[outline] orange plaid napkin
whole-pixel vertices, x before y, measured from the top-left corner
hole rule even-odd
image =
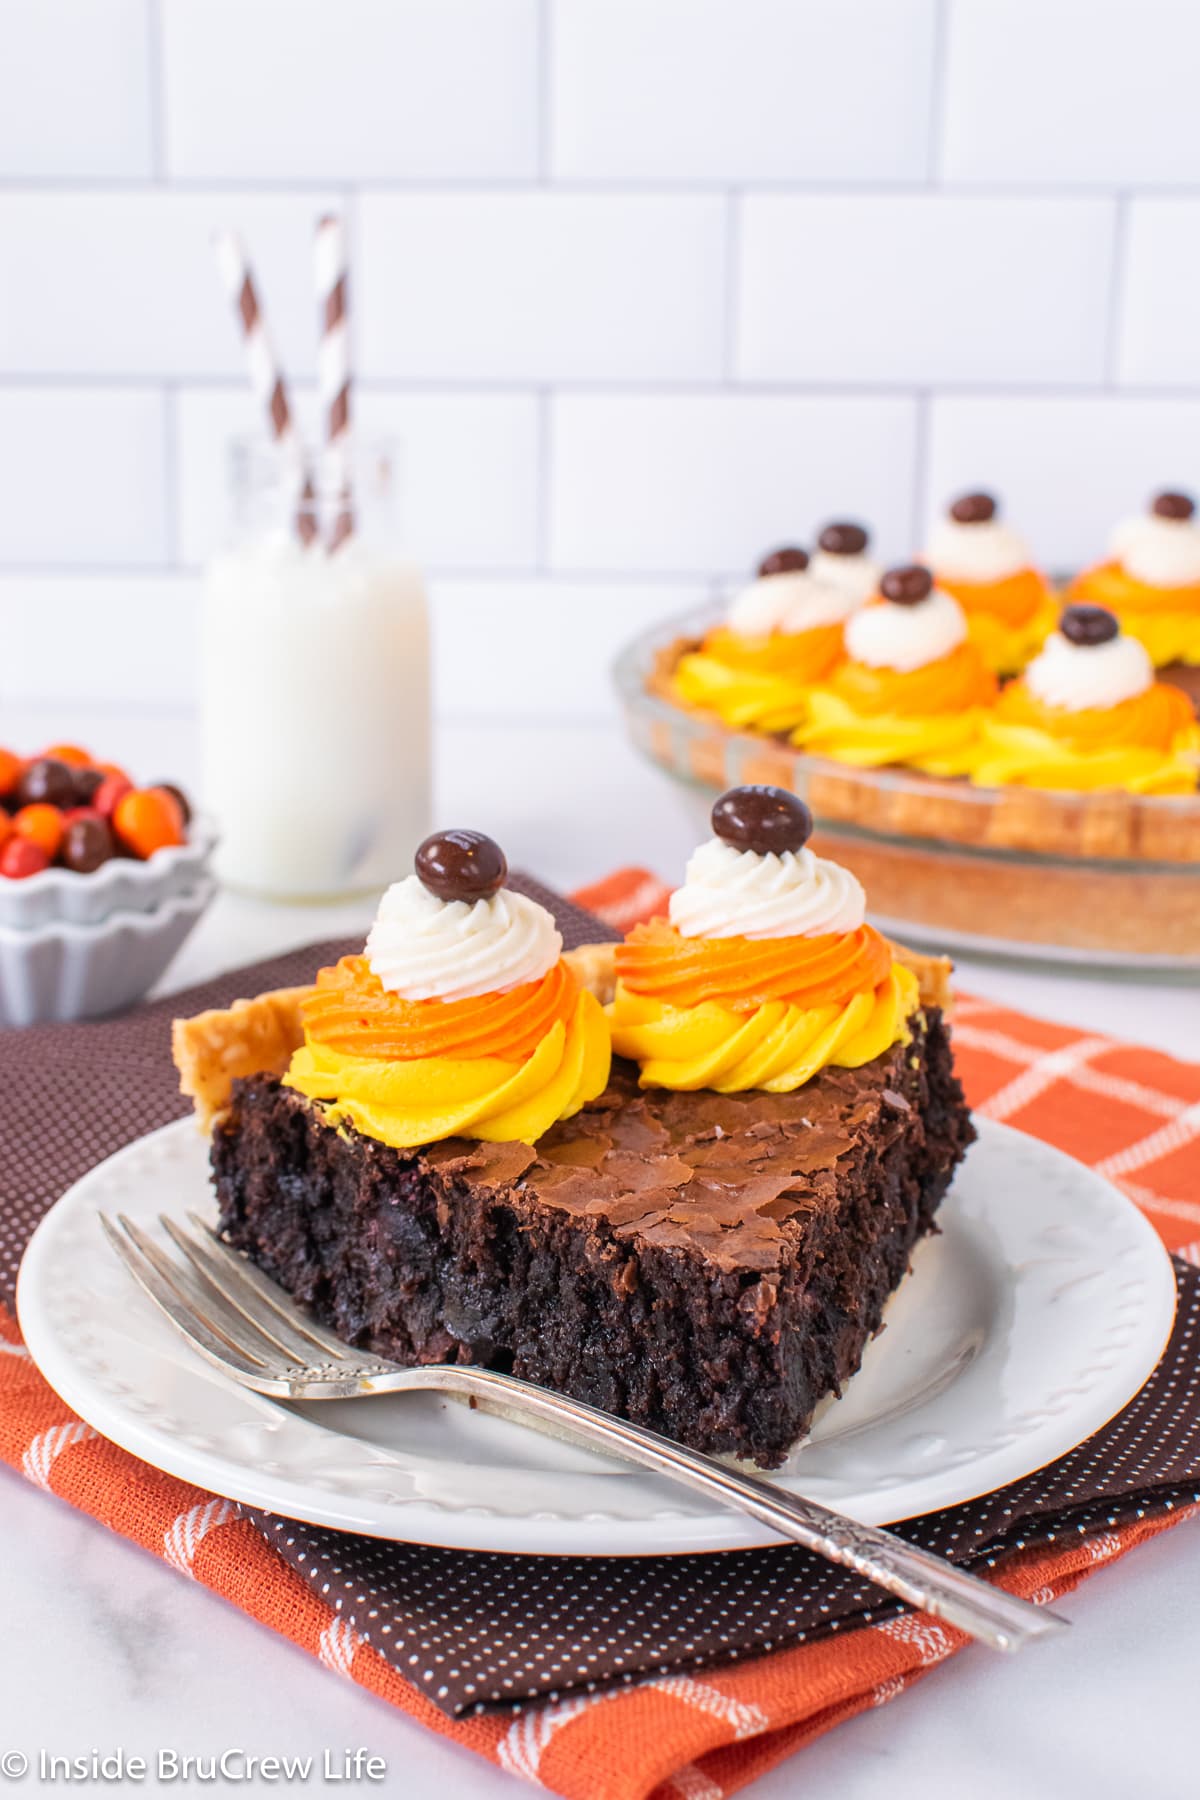
[[[508,1714],[452,1719],[430,1705],[289,1568],[234,1505],[165,1475],[107,1442],[63,1406],[24,1352],[14,1319],[0,1308],[0,1457],[25,1475],[230,1600],[318,1657],[334,1673],[368,1688],[417,1720],[506,1769],[571,1800],[721,1800],[844,1719],[894,1699],[967,1641],[960,1632],[916,1613],[697,1676],[671,1676]],[[1104,1172],[1146,1211],[1170,1248],[1200,1263],[1200,1146],[1200,1067],[1046,1023],[967,997],[954,1025],[958,1066],[975,1109],[1041,1136]],[[1030,1549],[1006,1560],[999,1577],[1006,1588],[1045,1604],[1068,1592],[1096,1568],[1200,1510],[1194,1506],[1062,1544]],[[645,871],[628,869],[576,895],[577,902],[622,929],[660,909],[668,890]]]

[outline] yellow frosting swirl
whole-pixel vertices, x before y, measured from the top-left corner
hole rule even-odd
[[[898,763],[938,777],[969,774],[977,757],[981,726],[987,710],[976,706],[953,712],[909,716],[887,713],[861,713],[835,692],[822,688],[810,691],[806,720],[792,735],[791,741],[811,753],[858,767],[873,768]]]
[[[556,1020],[530,1056],[520,1063],[495,1057],[379,1059],[348,1054],[319,1043],[307,1043],[294,1054],[284,1083],[312,1100],[324,1103],[327,1120],[335,1124],[345,1123],[394,1148],[408,1149],[460,1134],[489,1141],[535,1141],[555,1122],[569,1117],[602,1092],[608,1082],[611,1048],[604,1012],[592,993],[582,990],[568,1021]]]
[[[1195,793],[1200,772],[1200,726],[1181,734],[1170,751],[1132,743],[1106,747],[1074,744],[1035,726],[1011,723],[993,715],[986,719],[971,774],[972,781],[983,786],[1019,785],[1067,791],[1123,790],[1135,794],[1169,796]]]
[[[894,962],[887,980],[838,1004],[805,1008],[783,1001],[767,1002],[748,1012],[738,1012],[712,1001],[682,1008],[632,991],[618,982],[610,1013],[614,1051],[641,1064],[640,1084],[682,1091],[709,1087],[723,1094],[758,1089],[779,1093],[794,1091],[826,1066],[859,1067],[880,1055],[893,1044],[910,1038],[906,1022],[920,1002],[916,978],[904,966]]]
[[[1136,638],[1145,646],[1155,666],[1161,668],[1172,662],[1200,664],[1200,611],[1172,611],[1168,603],[1164,603],[1162,610],[1156,612],[1140,609],[1123,610],[1118,615],[1125,635]]]
[[[1018,674],[1040,649],[1046,638],[1058,623],[1059,605],[1052,593],[1047,592],[1046,601],[1031,618],[1021,623],[1012,623],[997,614],[969,605],[964,606],[970,641],[976,645],[988,667],[998,675]]]
[[[763,732],[787,731],[803,717],[809,685],[827,675],[842,655],[842,626],[836,623],[797,633],[778,633],[762,638],[748,637],[723,627],[709,633],[700,649],[682,656],[674,673],[674,687],[677,697],[687,705],[715,713],[724,723],[735,729],[755,728]]]

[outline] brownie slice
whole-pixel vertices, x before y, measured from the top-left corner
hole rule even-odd
[[[320,1109],[267,1076],[236,1083],[230,1112],[214,1134],[212,1160],[224,1235],[345,1340],[400,1362],[470,1361],[525,1376],[712,1453],[732,1452],[769,1467],[782,1461],[822,1398],[852,1375],[919,1238],[933,1228],[934,1213],[973,1134],[938,1010],[915,1019],[916,1036],[860,1070],[827,1069],[791,1095],[639,1091],[634,1066],[618,1061],[604,1096],[531,1146],[456,1139],[407,1153],[324,1123]]]

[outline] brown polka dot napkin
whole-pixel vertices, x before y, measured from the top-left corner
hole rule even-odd
[[[491,1555],[372,1540],[257,1514],[255,1520],[281,1554],[350,1626],[443,1710],[459,1713],[703,1669],[895,1617],[905,1609],[853,1575],[793,1546],[718,1554],[617,1559]],[[1078,1449],[1030,1477],[971,1503],[908,1522],[899,1534],[968,1567],[993,1566],[1006,1553],[1071,1537],[1102,1536],[1121,1524],[1200,1500],[1200,1269],[1177,1263],[1180,1307],[1171,1342],[1156,1375],[1124,1413]]]

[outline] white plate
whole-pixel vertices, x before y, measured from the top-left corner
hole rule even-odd
[[[66,1403],[106,1437],[167,1472],[229,1497],[298,1519],[379,1536],[491,1551],[623,1555],[728,1549],[772,1541],[762,1528],[655,1478],[430,1394],[287,1407],[241,1389],[194,1356],[137,1290],[102,1239],[95,1211],[119,1209],[144,1222],[191,1207],[212,1211],[204,1141],[188,1120],[137,1141],[90,1172],[47,1215],[27,1248],[17,1293],[21,1328],[37,1365]],[[1129,1401],[1154,1368],[1174,1320],[1175,1287],[1169,1259],[1148,1222],[1110,1184],[1062,1154],[1004,1126],[980,1120],[980,1135],[939,1214],[942,1234],[922,1243],[859,1372],[774,1479],[866,1521],[883,1523],[961,1502],[1032,1471],[1079,1443]]]

